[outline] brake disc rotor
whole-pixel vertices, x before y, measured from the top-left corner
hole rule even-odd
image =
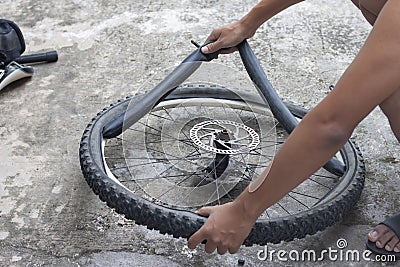
[[[190,138],[197,146],[207,151],[219,154],[235,155],[253,150],[259,145],[260,141],[259,135],[251,128],[241,123],[225,120],[209,120],[197,124],[190,129]],[[229,139],[228,143],[232,146],[227,146],[223,149],[218,148],[213,145],[217,133],[224,131],[228,131]],[[225,141],[220,143],[223,144],[227,142]]]

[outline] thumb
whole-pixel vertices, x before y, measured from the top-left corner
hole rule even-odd
[[[212,211],[212,207],[211,207],[205,206],[207,207],[203,207],[196,211],[196,213],[202,216],[208,217],[211,213]]]
[[[217,51],[221,49],[222,47],[223,49],[222,43],[218,41],[217,41],[213,43],[211,43],[209,44],[203,47],[202,47],[201,51],[205,54],[209,54]]]

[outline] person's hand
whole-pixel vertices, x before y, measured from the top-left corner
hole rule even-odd
[[[208,218],[204,225],[195,233],[189,238],[188,243],[189,248],[193,249],[203,241],[206,240],[205,249],[206,253],[212,253],[217,249],[218,253],[222,255],[228,251],[232,254],[237,252],[245,239],[250,232],[255,220],[246,215],[242,212],[242,208],[234,202],[230,202],[220,206],[204,207],[198,210],[197,213],[204,216],[208,216]]]
[[[229,49],[225,49],[221,51],[222,54],[226,54],[231,53],[237,50],[236,46],[242,42],[242,41],[251,37],[255,34],[255,30],[251,30],[242,23],[238,21],[233,23],[232,23],[213,30],[206,40],[206,42],[211,41],[215,41],[203,47],[201,51],[205,54],[213,53],[223,48],[231,48]]]

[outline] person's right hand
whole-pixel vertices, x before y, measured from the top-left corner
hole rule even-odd
[[[236,45],[240,44],[244,40],[251,37],[255,34],[255,30],[253,31],[248,29],[241,23],[239,21],[231,23],[213,30],[206,40],[206,42],[211,41],[215,41],[206,46],[202,47],[201,51],[205,54],[209,54],[217,51],[223,48],[228,48],[221,51],[222,54],[226,54],[231,53],[237,50]]]

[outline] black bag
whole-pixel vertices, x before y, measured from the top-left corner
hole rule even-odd
[[[22,33],[20,29],[14,22],[4,19],[0,19],[0,68],[1,65],[5,66],[12,61],[20,56],[25,50],[25,42]]]

